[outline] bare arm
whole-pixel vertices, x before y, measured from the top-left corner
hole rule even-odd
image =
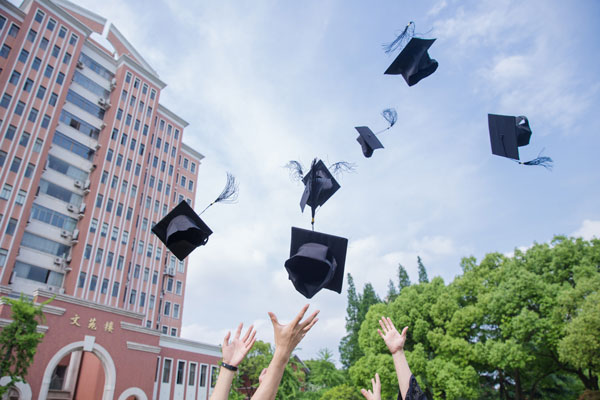
[[[229,366],[237,368],[254,344],[256,332],[251,325],[245,335],[240,339],[243,324],[240,324],[237,329],[234,338],[231,342],[229,340],[231,336],[230,331],[226,335],[222,346],[223,362]],[[216,384],[210,397],[210,400],[227,400],[233,380],[235,376],[236,372],[221,366]]]
[[[252,397],[252,400],[274,400],[285,369],[291,354],[298,344],[317,321],[316,317],[319,311],[316,311],[310,316],[301,322],[309,306],[305,305],[298,315],[287,325],[280,325],[275,314],[268,312],[273,325],[275,342],[275,350],[274,355],[264,375],[261,373],[262,379],[256,392]]]
[[[397,376],[400,392],[403,399],[405,399],[410,385],[410,379],[412,375],[404,353],[404,344],[405,344],[408,327],[404,327],[401,335],[396,329],[390,318],[383,317],[378,321],[381,327],[378,331],[392,355]]]

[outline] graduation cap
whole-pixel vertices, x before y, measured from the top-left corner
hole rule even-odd
[[[159,222],[151,230],[179,260],[185,259],[195,248],[206,244],[212,231],[188,204],[184,199]]]
[[[306,187],[300,201],[300,206],[303,213],[306,205],[310,206],[312,218],[311,223],[314,227],[315,212],[317,207],[321,206],[341,187],[334,177],[339,175],[343,172],[353,172],[355,169],[355,164],[342,161],[332,164],[328,168],[320,159],[316,158],[312,162],[310,171],[305,175],[303,167],[301,163],[293,160],[284,166],[289,169],[291,179],[297,181],[302,181]]]
[[[180,260],[185,259],[194,249],[207,243],[209,237],[213,232],[185,200],[183,200],[160,221],[151,230],[175,256]],[[221,194],[202,211],[200,215],[215,203],[229,203],[234,202],[237,198],[237,185],[235,181],[235,177],[227,172],[227,183]]]
[[[424,39],[414,37],[414,23],[411,21],[394,41],[389,44],[384,46],[385,52],[389,54],[397,49],[410,38],[410,39],[396,58],[384,73],[390,75],[402,75],[409,86],[413,86],[422,79],[434,73],[438,67],[438,63],[435,59],[431,59],[428,53],[428,50],[436,39]]]
[[[525,116],[509,116],[492,114],[488,114],[488,122],[492,154],[512,159],[523,165],[539,165],[551,170],[553,161],[550,157],[539,154],[537,158],[524,162],[518,161],[520,160],[518,148],[529,144],[532,133],[528,120]]]
[[[285,267],[296,290],[306,297],[311,298],[323,288],[341,293],[343,280],[348,239],[314,231],[292,227],[291,236],[290,257],[285,263]]]
[[[389,129],[396,123],[397,119],[397,113],[395,109],[391,108],[382,111],[382,116],[388,121],[389,125],[388,127],[374,134],[369,127],[363,126],[355,127],[359,134],[359,137],[356,139],[361,146],[364,157],[370,158],[372,155],[374,150],[379,149],[384,147],[377,137],[376,135],[385,131]]]

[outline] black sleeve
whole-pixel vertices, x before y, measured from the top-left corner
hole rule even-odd
[[[404,400],[428,400],[421,390],[416,379],[413,374],[411,375],[409,387],[406,398]],[[399,392],[397,400],[403,400],[400,392]]]

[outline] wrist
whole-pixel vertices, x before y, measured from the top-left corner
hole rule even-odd
[[[221,361],[220,366],[221,364],[222,369],[224,369],[228,370],[232,372],[236,372],[238,370],[237,365],[234,365],[229,363],[225,361]]]

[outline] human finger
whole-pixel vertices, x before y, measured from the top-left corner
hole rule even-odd
[[[402,335],[405,339],[408,330],[408,326],[407,326],[403,328],[402,333]]]
[[[382,330],[386,335],[388,330],[388,329],[385,322],[386,322],[385,317],[381,317],[381,319],[379,321],[380,327],[381,325]]]
[[[243,325],[243,323],[240,323],[236,331],[234,338],[237,339],[240,337],[241,332]]]
[[[253,325],[251,325],[248,329],[246,333],[242,339],[242,341],[246,342],[245,341],[247,340],[253,329]]]
[[[303,332],[306,333],[314,326],[319,319],[318,318],[314,318],[310,324],[302,329]]]
[[[268,314],[274,327],[279,324],[278,320],[275,314],[271,312],[268,312]]]
[[[253,331],[251,336],[245,340],[244,339],[244,343],[250,343],[249,347],[251,347],[255,341],[256,339],[255,340],[256,331]]]
[[[385,340],[385,336],[381,330],[379,329],[377,329],[377,331],[380,336],[383,340]]]
[[[376,388],[380,393],[381,381],[380,383],[380,378],[377,372],[375,375],[375,382],[376,386],[374,386],[374,393]]]
[[[297,325],[304,316],[309,306],[309,304],[306,304],[301,310],[298,314],[290,323],[290,325]]]
[[[224,338],[223,345],[223,347],[227,346],[230,338],[231,333],[232,332],[228,331]]]
[[[387,320],[389,324],[391,330],[396,330],[396,329],[391,319],[392,318],[387,317]]]
[[[368,391],[365,389],[361,389],[361,393],[366,399],[370,399],[370,395],[369,391]]]
[[[304,329],[306,326],[311,324],[319,313],[320,311],[321,310],[317,310],[306,319],[299,324],[300,328]]]

